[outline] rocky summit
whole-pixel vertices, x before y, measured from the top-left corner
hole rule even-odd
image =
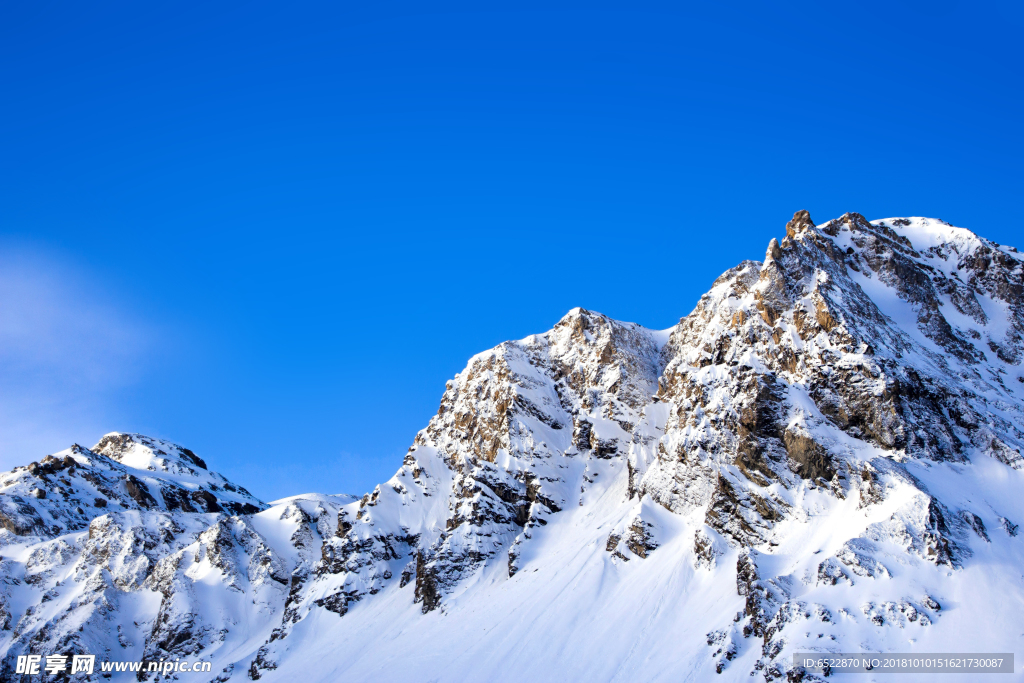
[[[76,673],[73,680],[339,681],[588,681],[820,680],[792,660],[794,652],[1022,652],[1024,540],[1017,533],[1024,516],[1024,257],[1015,250],[932,218],[869,220],[854,212],[819,225],[801,210],[759,261],[744,261],[718,278],[689,315],[669,330],[655,331],[577,307],[549,331],[482,352],[446,385],[437,413],[415,437],[396,475],[364,496],[306,494],[267,504],[211,470],[187,448],[135,434],[109,433],[90,449],[76,445],[0,477],[0,642],[3,680],[22,680],[14,669],[19,654],[87,653],[104,660],[208,660],[212,673]]]

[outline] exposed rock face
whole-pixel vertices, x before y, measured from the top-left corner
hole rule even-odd
[[[658,342],[648,330],[575,308],[551,332],[504,344],[471,360],[466,370],[449,383],[437,415],[417,436],[404,464],[392,480],[363,498],[347,532],[329,541],[331,559],[324,562],[315,588],[357,600],[384,587],[384,574],[397,574],[400,566],[415,556],[416,598],[426,612],[441,606],[440,598],[468,574],[499,554],[506,558],[510,575],[518,571],[519,559],[534,530],[566,506],[583,504],[588,479],[622,468],[632,431],[657,385],[660,359]],[[377,510],[390,517],[400,509],[401,527],[382,533]]]
[[[962,636],[941,615],[939,604],[998,593],[985,574],[1024,563],[1018,539],[1024,410],[1024,260],[1017,252],[936,220],[913,218],[870,222],[855,213],[818,225],[803,210],[786,225],[786,238],[770,241],[764,261],[746,261],[721,276],[680,324],[662,333],[575,308],[550,331],[480,353],[447,385],[437,414],[417,435],[396,475],[363,497],[304,495],[268,507],[207,468],[192,451],[136,435],[108,434],[92,451],[76,447],[9,474],[0,491],[0,535],[10,582],[0,587],[5,661],[36,646],[109,654],[110,659],[204,657],[217,662],[218,679],[291,680],[316,644],[351,675],[401,674],[448,680],[549,677],[555,656],[546,643],[602,615],[623,626],[612,633],[570,639],[592,678],[603,681],[643,667],[652,679],[718,674],[736,680],[814,679],[791,664],[795,651],[907,650],[907,639],[963,652]],[[989,652],[1001,636],[989,629],[975,644]],[[438,654],[403,669],[413,650]],[[394,624],[393,640],[366,638]],[[14,596],[30,610],[13,615]],[[455,660],[479,664],[458,670]],[[972,634],[989,627],[977,619]]]

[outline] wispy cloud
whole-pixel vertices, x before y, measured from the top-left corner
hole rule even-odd
[[[22,247],[0,244],[0,467],[7,469],[67,446],[74,441],[94,439],[108,429],[114,408],[111,398],[117,391],[138,381],[156,339],[146,325],[135,318],[85,270],[63,260]]]

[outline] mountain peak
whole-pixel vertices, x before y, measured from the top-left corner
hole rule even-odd
[[[103,436],[92,450],[76,445],[5,474],[0,485],[0,526],[15,536],[48,538],[87,527],[96,516],[127,510],[199,513],[233,513],[250,514],[268,507],[244,488],[234,484],[218,473],[207,471],[205,462],[187,448],[142,435],[113,432]],[[0,531],[0,545],[21,539],[3,537]]]
[[[182,464],[189,470],[193,467],[207,469],[206,463],[189,449],[170,442],[156,439],[135,433],[112,432],[103,436],[91,450],[109,457],[121,463],[138,469],[166,471],[179,471]]]
[[[316,656],[352,677],[506,680],[549,680],[567,657],[591,679],[606,680],[642,669],[653,679],[818,680],[793,662],[793,652],[1014,650],[1017,640],[1015,604],[1024,598],[1015,568],[1024,563],[1018,531],[1024,517],[1024,373],[1024,265],[1018,252],[932,218],[870,220],[853,212],[816,226],[807,211],[798,211],[781,241],[771,239],[764,262],[746,260],[722,275],[673,329],[658,332],[575,307],[549,330],[478,353],[446,386],[437,413],[418,435],[393,477],[360,498],[311,494],[283,499],[269,508],[214,473],[188,448],[136,434],[106,434],[92,450],[74,447],[5,476],[0,493],[0,533],[5,571],[21,583],[0,584],[0,622],[9,604],[34,605],[3,638],[8,657],[43,646],[111,652],[111,659],[210,658],[224,680],[291,680]],[[122,635],[89,643],[83,633]]]

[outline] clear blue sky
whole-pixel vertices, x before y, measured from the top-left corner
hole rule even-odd
[[[873,217],[932,215],[1022,248],[1022,17],[1010,4],[890,1],[882,3],[665,3],[192,3],[4,3],[0,22],[0,466],[19,465],[77,441],[91,446],[105,430],[138,431],[188,444],[221,471],[267,499],[310,490],[361,493],[391,475],[415,434],[436,410],[443,386],[474,352],[548,328],[576,305],[656,328],[667,328],[688,312],[718,274],[745,258],[759,258],[795,210],[807,207],[818,222],[851,210]]]

